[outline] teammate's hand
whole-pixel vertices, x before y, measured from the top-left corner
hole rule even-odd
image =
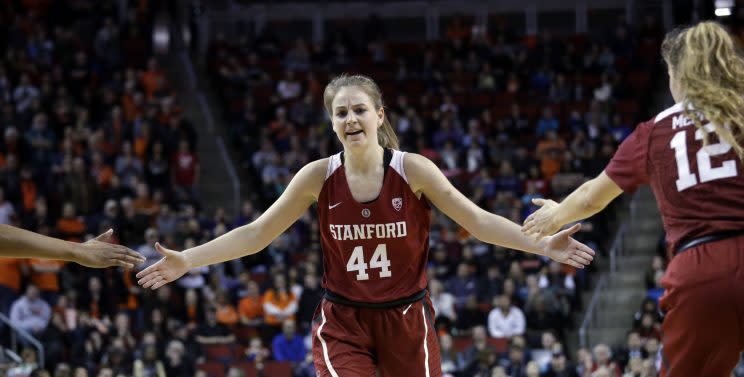
[[[137,283],[145,288],[156,289],[179,278],[183,275],[190,269],[187,261],[184,255],[180,252],[164,248],[157,242],[154,249],[164,256],[161,260],[141,271],[135,276],[139,279]]]
[[[540,206],[540,208],[525,219],[522,228],[522,232],[526,235],[536,235],[537,239],[541,239],[557,232],[563,224],[558,224],[554,223],[555,214],[557,210],[558,205],[555,201],[537,198],[531,200],[533,204]]]
[[[592,249],[582,243],[575,240],[571,236],[581,228],[580,223],[546,238],[541,242],[545,255],[558,262],[570,265],[577,268],[583,268],[591,263],[594,257],[595,253]]]
[[[124,246],[109,243],[113,234],[113,230],[109,229],[108,231],[84,243],[78,244],[73,255],[73,261],[83,266],[95,268],[102,268],[114,266],[118,266],[130,269],[143,263],[145,259],[142,255]]]

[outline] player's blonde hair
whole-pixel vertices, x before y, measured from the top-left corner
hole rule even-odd
[[[744,58],[739,47],[725,28],[717,22],[706,21],[690,27],[674,30],[666,35],[661,47],[661,53],[671,72],[679,84],[684,96],[683,107],[685,114],[694,121],[696,129],[702,129],[701,117],[696,112],[700,112],[714,127],[717,135],[732,146],[740,159],[744,160],[744,148],[741,143],[744,136]],[[708,143],[708,132],[704,132],[704,145]]]
[[[324,91],[323,97],[326,110],[331,118],[333,117],[332,102],[339,90],[344,87],[352,86],[357,87],[366,93],[371,99],[376,110],[383,108],[382,95],[380,88],[371,78],[361,75],[352,75],[342,74],[329,82]],[[384,148],[399,149],[399,145],[398,138],[389,121],[387,116],[384,116],[382,125],[378,131],[378,142]]]

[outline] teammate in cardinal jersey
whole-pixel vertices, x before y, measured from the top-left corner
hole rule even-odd
[[[660,301],[661,310],[666,314],[663,324],[662,374],[668,376],[730,376],[744,347],[744,181],[744,142],[744,60],[737,50],[731,37],[722,26],[714,22],[702,22],[692,27],[669,32],[662,45],[662,54],[668,67],[671,92],[676,104],[643,123],[624,141],[603,173],[580,187],[559,204],[551,201],[537,201],[541,208],[525,220],[523,231],[527,234],[549,234],[563,225],[588,217],[599,211],[623,191],[634,192],[641,184],[649,184],[656,197],[666,232],[670,262],[662,281],[665,292]]]
[[[427,261],[431,203],[481,241],[544,255],[556,260],[580,268],[592,262],[594,251],[569,237],[580,228],[576,226],[539,241],[522,234],[518,225],[481,209],[456,190],[435,165],[423,156],[397,151],[397,138],[385,115],[380,90],[368,77],[343,75],[328,83],[324,93],[324,104],[332,120],[333,130],[343,146],[343,152],[308,164],[299,171],[278,200],[257,220],[207,243],[180,253],[155,246],[165,257],[137,275],[145,288],[157,288],[179,277],[191,268],[225,261],[260,251],[302,215],[313,202],[317,204],[324,260],[323,288],[327,291],[314,317],[312,351],[318,375],[335,377],[402,376],[418,377],[441,376],[439,349],[433,322],[434,315],[426,290],[425,266]]]

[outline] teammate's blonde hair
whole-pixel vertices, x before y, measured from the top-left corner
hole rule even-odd
[[[662,55],[672,74],[679,83],[683,96],[683,107],[686,115],[694,121],[696,128],[701,129],[703,125],[699,116],[692,112],[700,112],[714,127],[717,135],[732,146],[740,159],[744,160],[744,148],[741,143],[744,136],[744,58],[739,47],[724,27],[717,22],[707,21],[690,27],[672,31],[666,35],[661,48]],[[708,133],[704,132],[704,145],[708,144]]]
[[[332,104],[333,99],[341,88],[352,86],[357,87],[364,91],[371,99],[376,110],[383,108],[382,96],[380,88],[371,78],[361,75],[352,75],[342,74],[331,81],[326,87],[323,95],[324,101],[324,105],[329,116],[333,117]],[[381,146],[385,148],[399,149],[399,144],[398,139],[389,121],[387,116],[385,116],[381,127],[378,131],[378,141]]]

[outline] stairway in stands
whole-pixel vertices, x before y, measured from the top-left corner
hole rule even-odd
[[[240,211],[242,193],[235,190],[234,184],[242,182],[239,169],[230,166],[234,160],[224,142],[228,139],[219,114],[220,110],[210,101],[205,77],[193,60],[181,35],[183,28],[178,26],[177,19],[168,19],[172,41],[168,53],[160,56],[160,63],[166,70],[170,84],[178,94],[178,100],[183,109],[183,117],[192,122],[197,133],[197,153],[200,160],[199,201],[206,215],[211,216],[216,208],[223,207],[229,218],[235,215]]]
[[[649,187],[641,187],[633,204],[634,208],[625,223],[626,228],[623,241],[618,250],[617,267],[614,272],[603,272],[607,278],[607,284],[600,292],[598,297],[595,316],[587,331],[587,339],[590,346],[600,343],[611,345],[624,345],[627,333],[632,327],[633,315],[646,295],[645,274],[650,265],[657,248],[659,240],[662,234],[662,225],[655,198]]]

